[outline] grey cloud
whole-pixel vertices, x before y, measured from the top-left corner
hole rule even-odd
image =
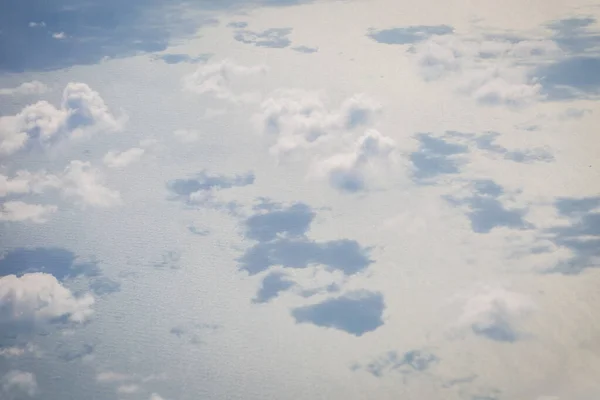
[[[286,279],[284,274],[278,272],[274,272],[267,275],[263,280],[260,288],[256,296],[253,300],[254,303],[266,303],[278,296],[280,292],[287,290],[296,284],[292,281]]]
[[[401,354],[395,351],[391,351],[374,361],[365,366],[365,369],[374,376],[378,377],[382,377],[383,375],[392,371],[397,371],[403,374],[408,374],[416,372],[423,372],[439,362],[439,358],[434,354],[426,350],[421,350],[417,349]]]
[[[291,42],[288,36],[292,33],[292,28],[272,28],[261,32],[253,31],[244,29],[236,31],[233,39],[246,44],[252,44],[259,47],[280,48],[284,48],[290,46]]]
[[[254,183],[255,178],[254,174],[250,172],[242,175],[236,175],[232,177],[221,175],[210,175],[205,171],[201,171],[196,177],[187,179],[176,179],[168,182],[167,186],[170,191],[179,196],[188,196],[193,193],[201,191],[217,190],[250,185]]]
[[[356,336],[361,336],[366,333],[373,331],[383,325],[382,315],[385,308],[383,297],[381,293],[371,292],[354,292],[334,298],[327,299],[320,303],[297,308],[292,311],[292,315],[295,319],[297,323],[310,323],[320,327],[331,328],[343,331]]]
[[[453,27],[446,25],[435,25],[431,26],[423,25],[415,26],[399,27],[380,30],[370,29],[367,35],[372,39],[380,43],[387,44],[401,44],[399,45],[411,44],[425,40],[431,36],[436,35],[441,35],[452,34],[454,31]]]
[[[227,24],[227,27],[239,29],[243,29],[247,27],[248,25],[248,23],[243,21],[234,21]]]
[[[586,198],[564,198],[558,199],[555,205],[559,213],[570,219],[570,224],[557,226],[547,230],[551,241],[558,246],[565,247],[573,253],[572,257],[556,266],[551,272],[557,272],[565,274],[578,274],[588,268],[596,268],[600,266],[600,197],[588,197]]]
[[[301,45],[303,46],[296,46],[292,48],[292,50],[303,53],[307,54],[311,54],[319,51],[317,47],[311,47],[305,46]]]

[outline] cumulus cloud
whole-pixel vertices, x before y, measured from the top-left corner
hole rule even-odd
[[[31,204],[20,201],[7,201],[0,204],[0,221],[14,222],[25,221],[31,221],[35,223],[46,223],[50,215],[57,211],[57,206],[51,205]]]
[[[121,198],[119,192],[111,189],[103,185],[103,177],[99,170],[95,168],[88,162],[73,160],[66,168],[62,176],[62,188],[63,194],[66,198],[70,198],[82,204],[97,207],[108,207],[117,205],[121,203]]]
[[[104,164],[111,168],[122,168],[127,166],[139,160],[145,152],[145,150],[141,148],[133,148],[120,152],[110,151],[104,156],[103,160]]]
[[[88,294],[78,297],[60,283],[54,276],[44,273],[28,273],[18,277],[14,275],[8,275],[0,278],[0,302],[3,306],[0,310],[0,325],[4,326],[21,325],[30,326],[54,321],[65,317],[69,322],[80,323],[86,321],[93,313],[92,307],[94,303],[94,298]]]
[[[534,302],[528,297],[522,294],[510,291],[504,289],[492,288],[478,294],[468,300],[464,306],[462,315],[459,320],[459,325],[471,329],[473,333],[491,340],[503,342],[513,342],[519,340],[523,335],[519,328],[520,323],[535,310]]]
[[[247,93],[235,94],[231,87],[235,78],[246,78],[266,73],[268,69],[266,65],[245,66],[237,64],[230,60],[222,60],[224,61],[201,65],[196,71],[191,74],[185,76],[182,81],[184,90],[201,95],[208,94],[213,96],[218,99],[230,101],[235,103],[254,102],[260,98],[260,95],[256,93]]]
[[[66,138],[73,138],[100,132],[113,132],[121,129],[125,121],[124,117],[117,118],[112,114],[99,94],[84,83],[68,83],[63,92],[61,104],[58,108],[46,101],[42,101],[26,106],[16,115],[0,117],[0,155],[10,155],[30,145],[44,148]]]
[[[496,38],[492,40],[485,38],[466,38],[453,35],[436,35],[412,46],[410,50],[423,79],[431,81],[443,78],[454,79],[457,91],[472,98],[480,104],[489,105],[523,106],[542,99],[542,84],[533,75],[535,64],[560,55],[561,51],[555,42],[548,40],[512,40]]]
[[[36,193],[37,194],[41,193],[48,188],[56,188],[60,187],[60,180],[57,176],[45,173],[45,172],[32,173],[24,170],[18,170],[12,178],[6,175],[0,174],[0,197],[6,197],[7,195]]]
[[[18,370],[11,370],[3,376],[1,380],[2,392],[7,396],[9,400],[15,400],[25,397],[31,397],[35,396],[38,390],[37,382],[34,374]]]
[[[16,87],[12,88],[0,88],[0,95],[27,95],[42,94],[48,91],[50,89],[45,84],[39,81],[33,80],[35,81],[25,82]]]

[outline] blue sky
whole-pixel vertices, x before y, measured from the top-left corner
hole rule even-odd
[[[600,270],[600,142],[596,138],[600,111],[600,9],[590,1],[564,2],[422,2],[418,8],[397,1],[205,0],[199,2],[30,0],[0,4],[0,399],[192,400],[197,399],[326,399],[589,400],[600,396],[599,298]]]

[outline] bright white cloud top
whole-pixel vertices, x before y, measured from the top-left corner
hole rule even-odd
[[[190,2],[89,1],[84,8],[76,0],[51,1],[41,9],[33,0],[21,0],[0,13],[0,238],[0,399],[194,400],[199,399],[326,399],[585,400],[600,398],[600,294],[600,142],[596,136],[600,117],[600,11],[592,2],[444,2],[427,0],[416,7],[388,0],[341,2],[328,1],[243,0]]]

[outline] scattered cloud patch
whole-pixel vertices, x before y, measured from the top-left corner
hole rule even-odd
[[[56,32],[52,34],[52,38],[59,40],[62,40],[67,38],[67,35],[63,32]]]
[[[92,167],[91,163],[75,160],[70,162],[66,168],[62,177],[62,193],[66,198],[71,199],[80,204],[95,207],[105,208],[120,205],[122,201],[119,192],[104,186],[104,180],[103,176],[98,169]]]
[[[38,391],[38,385],[34,374],[18,370],[11,370],[4,375],[1,380],[2,393],[7,396],[7,400],[14,400],[21,399],[25,397],[34,397]]]
[[[34,95],[46,93],[49,89],[48,86],[39,81],[33,80],[35,81],[25,82],[16,87],[12,88],[0,88],[0,95],[5,95],[9,96],[18,95]]]
[[[233,21],[227,24],[227,27],[232,28],[239,29],[243,29],[248,27],[248,23],[243,21]]]
[[[419,148],[409,156],[413,167],[413,180],[420,183],[428,183],[439,176],[447,174],[458,174],[462,165],[466,163],[466,159],[461,156],[470,151],[467,145],[453,143],[447,139],[447,135],[440,138],[428,133],[420,133],[415,136],[419,143]]]
[[[363,292],[353,292],[337,297],[328,299],[316,304],[296,308],[292,311],[292,315],[295,319],[297,323],[309,323],[321,327],[330,328],[340,330],[356,336],[361,336],[366,333],[373,331],[384,324],[382,317],[385,306],[382,293],[361,291]]]
[[[138,161],[142,156],[145,152],[145,150],[141,148],[132,148],[121,152],[110,151],[104,156],[103,160],[104,164],[111,168],[123,168],[129,165]]]
[[[245,66],[239,65],[230,60],[223,60],[223,61],[201,65],[196,71],[191,74],[184,76],[182,82],[184,90],[201,95],[211,95],[218,99],[238,103],[254,102],[260,99],[260,95],[256,93],[249,93],[235,94],[231,88],[233,81],[237,78],[245,78],[262,75],[266,73],[268,69],[265,65]]]
[[[300,46],[291,47],[293,48],[291,49],[297,52],[308,54],[310,54],[318,52],[318,47],[311,47],[302,45]]]
[[[535,306],[531,299],[524,295],[502,289],[489,289],[469,299],[464,306],[462,314],[459,321],[459,326],[467,327],[475,334],[490,340],[501,342],[514,342],[522,338],[523,334],[519,329],[519,324],[535,310]]]
[[[433,25],[429,26],[425,25],[419,26],[412,26],[391,28],[389,29],[378,30],[371,28],[368,32],[367,36],[379,43],[388,44],[397,44],[402,45],[411,44],[423,41],[432,36],[437,35],[444,35],[451,34],[455,31],[451,26],[445,25]]]
[[[157,57],[168,64],[175,64],[186,63],[190,64],[203,63],[208,61],[213,55],[208,53],[203,54],[193,57],[188,54],[173,53],[169,54],[164,54]]]
[[[285,275],[279,272],[271,272],[262,280],[261,286],[253,300],[254,303],[266,303],[278,296],[280,292],[285,291],[294,286],[295,284],[294,282],[285,278]]]
[[[118,118],[112,114],[99,94],[84,83],[69,83],[64,90],[60,107],[58,108],[46,101],[42,101],[26,106],[16,115],[0,117],[0,155],[10,155],[29,146],[34,146],[43,148],[65,138],[75,138],[101,132],[113,132],[121,130],[126,118],[122,116]]]
[[[273,28],[262,31],[253,31],[245,29],[236,30],[234,37],[235,40],[247,44],[251,44],[258,47],[281,48],[287,47],[291,45],[291,40],[287,37],[292,33],[292,28]]]
[[[140,386],[136,384],[125,384],[117,387],[117,393],[120,394],[131,394],[136,393],[140,391]]]
[[[31,204],[20,201],[6,201],[1,203],[0,204],[0,221],[11,222],[21,222],[30,221],[34,223],[44,223],[48,221],[51,215],[58,210],[57,206],[51,205]]]
[[[419,349],[400,354],[395,351],[391,351],[382,356],[365,366],[364,369],[376,377],[381,377],[388,373],[396,371],[404,374],[408,374],[426,371],[440,361],[436,355],[426,350]]]
[[[197,142],[199,139],[199,132],[195,130],[185,129],[179,129],[172,132],[175,137],[179,142],[187,144]]]

